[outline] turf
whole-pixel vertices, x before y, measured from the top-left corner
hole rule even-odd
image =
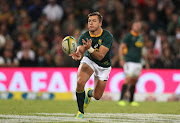
[[[77,106],[76,101],[64,101],[44,100],[0,100],[0,114],[5,114],[24,115],[28,115],[32,113],[42,113],[40,112],[49,113],[67,113],[76,114],[77,112]],[[121,107],[117,105],[117,102],[113,101],[92,101],[89,105],[89,106],[85,111],[85,112],[90,113],[149,113],[168,114],[180,114],[180,103],[178,102],[140,102],[140,106],[138,107],[127,106],[125,107]]]

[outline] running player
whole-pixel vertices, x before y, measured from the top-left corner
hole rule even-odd
[[[91,97],[93,97],[97,100],[99,100],[102,96],[105,89],[106,85],[111,69],[111,57],[110,53],[113,40],[113,37],[111,33],[101,28],[103,19],[102,15],[98,12],[93,12],[88,15],[88,27],[89,31],[87,31],[84,33],[79,37],[77,51],[69,55],[75,60],[81,60],[80,67],[79,65],[77,76],[77,85],[76,92],[77,102],[79,110],[76,119],[80,119],[84,118],[84,110],[88,105],[91,99]],[[91,88],[86,89],[86,95],[84,89],[86,83],[89,79],[94,72],[94,82],[95,82],[93,91]]]

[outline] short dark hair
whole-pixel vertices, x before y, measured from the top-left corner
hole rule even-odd
[[[91,16],[98,16],[99,22],[102,22],[103,20],[103,16],[98,12],[93,12],[89,14],[88,13],[88,18]]]

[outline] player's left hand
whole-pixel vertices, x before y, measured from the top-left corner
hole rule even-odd
[[[86,38],[86,42],[83,38],[82,40],[84,48],[87,50],[91,47],[92,41],[91,39]]]

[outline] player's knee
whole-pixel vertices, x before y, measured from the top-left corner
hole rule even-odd
[[[101,98],[102,97],[98,95],[94,95],[94,97],[96,100],[100,100]]]
[[[84,90],[85,83],[82,81],[77,81],[77,90]]]

